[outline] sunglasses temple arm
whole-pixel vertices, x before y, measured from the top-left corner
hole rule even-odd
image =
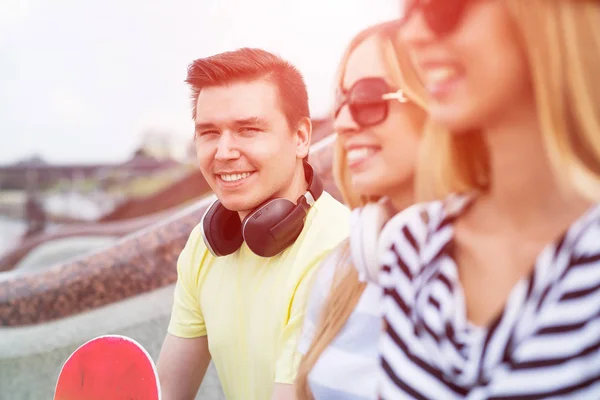
[[[384,100],[388,100],[395,99],[403,103],[408,101],[408,99],[402,90],[398,90],[397,92],[390,93],[382,95],[382,99]]]

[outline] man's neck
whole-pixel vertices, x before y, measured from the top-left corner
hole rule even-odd
[[[308,184],[306,180],[303,164],[299,164],[301,165],[296,169],[289,185],[277,192],[271,197],[276,198],[283,198],[287,199],[296,204],[299,197],[305,194],[308,189]],[[246,216],[254,210],[245,210],[238,213],[242,222]]]
[[[282,191],[278,193],[278,197],[286,198],[296,204],[298,198],[305,194],[308,189],[308,183],[307,183],[304,169],[304,165],[300,162],[296,169],[291,181],[287,188]]]

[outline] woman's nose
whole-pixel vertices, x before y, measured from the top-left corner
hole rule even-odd
[[[359,129],[359,127],[354,120],[350,111],[348,105],[344,105],[340,110],[334,121],[334,130],[339,134],[345,134],[355,132]]]

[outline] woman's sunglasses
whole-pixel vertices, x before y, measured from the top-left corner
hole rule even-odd
[[[401,11],[400,25],[402,25],[411,18],[414,13],[420,11],[426,24],[432,32],[439,36],[443,36],[452,32],[460,23],[467,5],[474,0],[400,0]]]
[[[390,87],[384,79],[379,77],[362,78],[355,82],[350,89],[346,91],[340,88],[336,96],[334,116],[336,119],[344,105],[348,105],[350,113],[354,121],[361,127],[368,127],[376,125],[384,121],[387,117],[389,110],[389,100],[397,100],[403,104],[409,101],[402,90],[396,90]]]

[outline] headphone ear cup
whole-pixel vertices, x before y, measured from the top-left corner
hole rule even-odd
[[[227,209],[217,200],[208,208],[203,217],[201,222],[204,241],[210,252],[216,257],[228,255],[239,249],[243,242],[241,227],[241,222],[238,213]]]
[[[291,215],[296,206],[289,200],[282,198],[277,198],[268,201],[256,209],[245,218],[242,225],[242,236],[249,248],[257,255],[263,257],[272,257],[278,254],[292,244],[296,239],[302,230],[303,226],[303,219],[299,218],[295,218]]]
[[[351,215],[350,248],[353,265],[358,270],[360,281],[377,282],[380,268],[378,256],[378,242],[380,233],[384,226],[394,214],[391,208],[382,202],[370,203],[361,208],[353,210]]]

